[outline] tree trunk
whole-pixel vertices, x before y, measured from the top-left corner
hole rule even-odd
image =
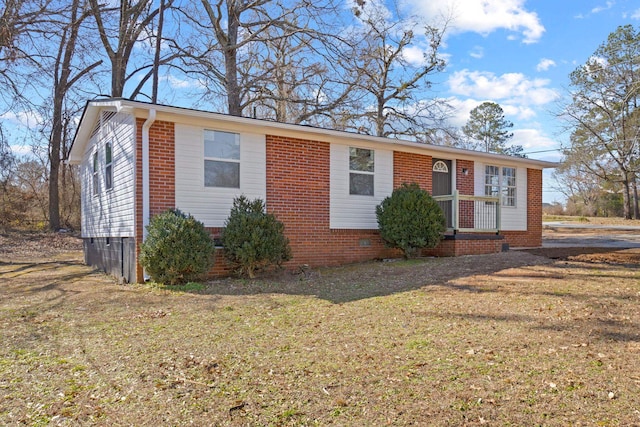
[[[242,116],[240,94],[240,88],[238,84],[237,57],[237,49],[239,22],[239,17],[237,11],[234,6],[230,6],[228,16],[228,37],[227,44],[224,48],[225,70],[225,82],[227,93],[229,114],[235,116]]]
[[[53,125],[50,141],[49,154],[49,203],[48,207],[49,219],[49,228],[52,232],[60,229],[59,189],[59,172],[61,160],[62,133],[62,99],[58,96],[57,89],[54,96]]]
[[[638,193],[637,178],[634,174],[634,176],[632,179],[632,187],[633,193],[632,197],[633,201],[633,205],[634,219],[640,219],[640,206],[638,198]]]
[[[155,48],[153,68],[152,95],[151,103],[157,103],[159,81],[158,83],[159,75],[159,68],[161,48],[162,37],[164,21],[164,0],[160,0],[159,13],[159,17],[156,40],[156,44]]]
[[[385,119],[384,114],[385,101],[382,97],[378,96],[377,108],[376,125],[376,136],[382,137],[386,136],[384,134]]]
[[[631,219],[631,207],[630,186],[629,181],[630,180],[626,179],[622,182],[623,186],[623,214],[625,219]]]

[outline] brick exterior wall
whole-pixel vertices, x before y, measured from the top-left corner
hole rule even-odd
[[[501,252],[504,239],[492,239],[482,240],[458,238],[458,239],[443,240],[436,248],[422,250],[422,256],[433,256],[444,257],[469,255],[488,254]]]
[[[149,186],[150,216],[160,213],[167,209],[175,207],[175,139],[174,122],[155,121],[149,129]],[[136,210],[136,280],[141,283],[144,279],[142,267],[138,264],[138,257],[143,236],[143,219],[142,215],[143,209],[142,156],[142,129],[145,119],[137,118],[136,123]]]
[[[330,183],[330,143],[266,135],[266,150],[267,210],[284,223],[286,236],[290,239],[293,258],[285,267],[296,268],[305,264],[312,266],[329,266],[380,258],[401,256],[401,252],[385,248],[377,230],[332,230],[329,223]],[[173,122],[155,121],[150,130],[150,215],[175,207],[175,135]],[[528,168],[528,232],[503,232],[510,246],[541,246],[542,186],[542,171]],[[432,156],[394,151],[394,189],[404,183],[416,182],[430,193],[432,188]],[[432,250],[424,251],[424,255],[449,256],[500,252],[504,240],[474,240],[456,239],[443,241],[440,246]],[[136,119],[136,264],[142,238],[142,127],[145,119]],[[457,187],[461,194],[474,194],[474,161],[457,160],[456,172]],[[212,274],[217,276],[230,273],[221,250],[216,250],[216,261]],[[140,283],[143,279],[143,269],[137,264],[136,278]],[[221,229],[208,229],[215,237]],[[467,169],[466,175],[461,172],[463,168]]]
[[[456,160],[456,178],[457,188],[460,194],[465,195],[474,195],[474,162],[467,160]],[[464,168],[466,171],[466,175],[463,171]]]
[[[527,169],[527,231],[504,231],[500,233],[505,236],[507,241],[511,247],[538,247],[542,245],[542,170],[536,169]]]
[[[306,264],[314,266],[336,265],[395,255],[393,251],[385,248],[377,230],[330,230],[329,206],[330,200],[330,143],[267,135],[266,140],[266,151],[267,209],[285,224],[285,232],[290,241],[293,259],[287,263],[287,267],[293,268]]]
[[[417,183],[423,189],[431,193],[432,191],[432,156],[401,152],[394,152],[393,157],[394,180],[393,187],[398,188],[404,183]]]

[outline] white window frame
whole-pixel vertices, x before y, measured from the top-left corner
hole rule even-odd
[[[375,197],[375,150],[369,148],[353,147],[349,147],[348,154],[349,152],[349,194],[354,196]],[[353,150],[365,150],[370,152],[372,161],[371,170],[357,169],[353,169],[351,159]],[[352,179],[358,175],[362,175],[371,176],[371,194],[354,193],[352,189]]]
[[[492,165],[485,165],[484,184],[484,193],[486,196],[499,197],[502,206],[513,208],[517,207],[517,168],[511,167]],[[506,171],[513,171],[512,175],[506,175]],[[509,178],[513,178],[511,182],[509,182]]]
[[[204,177],[204,186],[208,188],[240,188],[241,184],[241,152],[240,147],[241,143],[240,134],[233,132],[211,129],[205,129],[203,133],[203,149],[204,157],[205,175],[206,173],[206,162],[209,161],[221,163],[238,164],[238,181],[237,185],[230,186],[224,185],[208,185],[206,181],[206,177]],[[207,133],[212,133],[214,136],[212,141],[215,143],[215,134],[220,133],[234,135],[238,145],[238,150],[237,157],[215,157],[206,155],[206,149]]]
[[[99,183],[99,157],[98,150],[95,150],[92,156],[92,162],[91,166],[92,170],[92,192],[93,196],[98,196],[100,192]]]
[[[506,207],[517,207],[517,168],[513,167],[501,167],[501,179],[502,201],[502,205]],[[504,175],[507,170],[511,170],[512,174],[508,175]],[[511,178],[513,182],[509,182],[509,178]]]
[[[105,172],[105,189],[108,191],[113,188],[113,144],[110,142],[105,142],[105,164],[104,168]]]

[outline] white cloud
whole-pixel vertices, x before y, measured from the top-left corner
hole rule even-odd
[[[631,13],[631,19],[640,19],[640,8]]]
[[[536,69],[538,71],[546,71],[551,67],[556,65],[555,61],[552,60],[547,58],[544,58],[540,60],[541,61],[537,64]]]
[[[606,1],[605,5],[598,6],[594,7],[591,11],[591,13],[595,14],[612,8],[615,4],[615,1]]]
[[[539,129],[531,128],[527,128],[523,129],[513,129],[513,137],[509,143],[513,145],[521,145],[524,149],[525,152],[530,151],[544,151],[559,148],[559,143],[541,132]],[[561,153],[557,152],[557,154],[559,159]],[[539,157],[532,154],[531,157]]]
[[[471,71],[465,69],[454,73],[449,77],[448,84],[452,94],[479,99],[489,99],[501,103],[508,103],[518,105],[542,105],[547,104],[558,98],[558,92],[548,87],[550,80],[537,78],[529,80],[523,73],[508,73],[498,76],[491,72]]]
[[[414,46],[409,46],[403,49],[402,54],[403,58],[410,64],[414,66],[420,66],[425,64],[425,56],[424,58],[425,51],[418,46],[412,45]]]
[[[28,128],[33,127],[42,122],[42,117],[37,114],[32,112],[22,111],[9,111],[5,113],[0,115],[0,119],[6,120],[11,123],[23,126]]]
[[[474,99],[461,99],[453,97],[446,99],[446,102],[452,107],[453,113],[451,117],[448,120],[450,124],[456,127],[461,127],[465,125],[469,118],[470,112],[473,108],[477,107],[481,102]]]
[[[471,98],[463,99],[452,97],[445,100],[453,109],[453,114],[448,120],[450,124],[457,127],[461,127],[465,125],[469,118],[471,110],[477,107],[484,102],[490,101],[495,102],[489,99],[475,99]],[[498,103],[503,110],[506,117],[518,120],[529,120],[537,115],[534,109],[528,106],[519,105],[507,103]]]
[[[187,89],[195,87],[199,87],[197,81],[193,80],[180,79],[174,76],[170,75],[165,75],[164,79],[172,88],[181,89]]]
[[[537,14],[525,8],[525,0],[443,0],[439,1],[419,0],[408,0],[408,5],[414,12],[427,18],[428,21],[436,21],[448,17],[453,18],[449,30],[453,33],[476,32],[485,35],[499,29],[504,29],[521,34],[524,43],[535,43],[540,39],[545,30]]]
[[[484,51],[483,47],[479,46],[474,46],[472,50],[469,53],[470,56],[477,59],[480,59],[484,57]]]
[[[11,151],[16,157],[21,158],[33,154],[32,148],[26,145],[11,145],[10,147]]]

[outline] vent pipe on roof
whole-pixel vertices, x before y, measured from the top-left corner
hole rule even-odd
[[[156,109],[150,109],[149,112],[148,117],[144,123],[142,129],[142,187],[143,196],[142,205],[143,213],[142,211],[143,227],[143,241],[145,240],[150,219],[150,197],[149,174],[149,130],[156,118]]]

